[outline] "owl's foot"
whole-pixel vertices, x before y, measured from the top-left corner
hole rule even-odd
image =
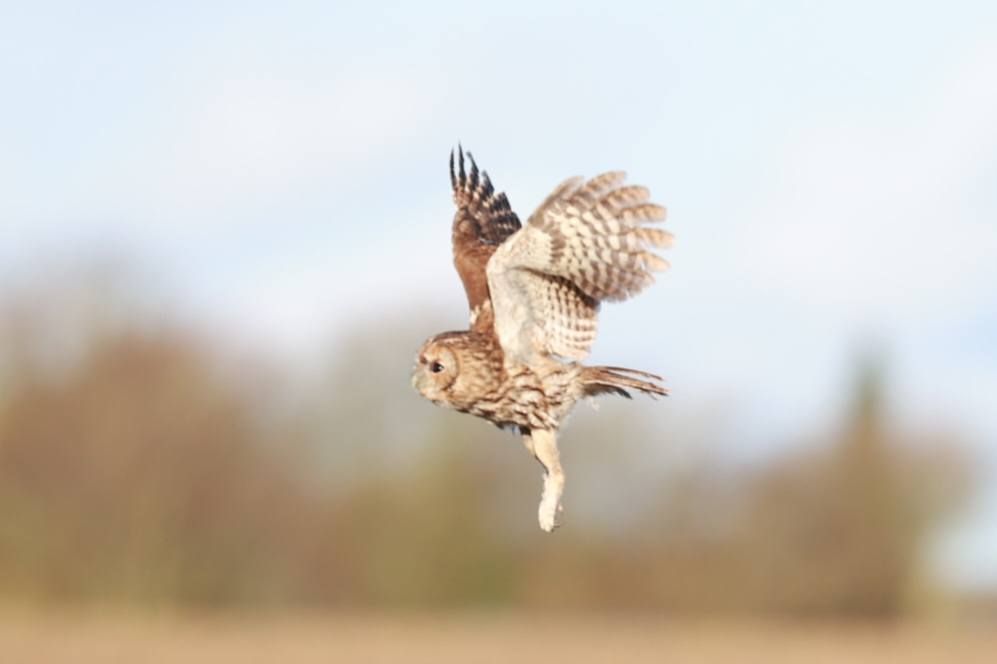
[[[544,475],[544,486],[538,510],[538,521],[541,529],[547,532],[551,532],[561,524],[561,517],[563,513],[563,507],[560,502],[561,495],[563,491],[564,481],[563,473],[559,469],[556,475],[549,472]]]
[[[552,532],[560,523],[560,517],[563,510],[560,502],[564,487],[565,478],[560,464],[556,438],[556,432],[547,430],[533,430],[524,434],[523,442],[526,447],[534,456],[544,469],[543,480],[543,490],[538,510],[538,519],[541,529],[547,532]]]
[[[559,505],[553,513],[547,506],[541,504],[539,511],[538,521],[541,529],[546,532],[550,533],[562,525],[561,515],[563,514],[563,506]]]

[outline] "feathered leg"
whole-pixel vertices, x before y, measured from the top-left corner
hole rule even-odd
[[[553,531],[559,524],[559,518],[563,509],[560,502],[565,480],[559,459],[559,452],[556,439],[556,432],[547,430],[535,429],[529,432],[524,432],[523,443],[544,468],[543,489],[538,511],[538,519],[541,529],[547,532]]]

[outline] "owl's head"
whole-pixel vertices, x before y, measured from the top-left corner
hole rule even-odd
[[[460,362],[454,344],[455,338],[459,333],[447,333],[430,338],[424,343],[418,354],[412,377],[412,385],[422,396],[438,404],[448,402],[448,393],[460,374]]]

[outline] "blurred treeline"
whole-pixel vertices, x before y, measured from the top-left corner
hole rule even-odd
[[[716,423],[724,414],[686,402],[603,402],[599,413],[580,405],[563,441],[568,484],[565,527],[549,537],[534,524],[540,472],[513,435],[420,401],[407,384],[413,353],[422,339],[442,326],[428,315],[358,322],[353,335],[331,341],[326,355],[283,364],[192,331],[125,278],[92,278],[57,284],[39,284],[6,292],[0,305],[0,595],[8,601],[126,603],[177,606],[386,608],[491,606],[652,609],[680,613],[719,611],[893,617],[916,607],[933,590],[925,561],[930,539],[967,492],[969,462],[950,437],[940,434],[906,435],[891,422],[883,403],[884,377],[874,360],[857,363],[852,405],[833,432],[817,432],[783,456],[749,463],[725,464]]]

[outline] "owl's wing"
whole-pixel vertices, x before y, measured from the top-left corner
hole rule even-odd
[[[670,247],[672,234],[644,224],[665,219],[665,207],[648,202],[650,192],[642,186],[624,186],[625,173],[610,171],[585,182],[580,178],[569,179],[556,188],[530,217],[526,225],[500,246],[486,267],[494,312],[496,333],[506,356],[527,364],[539,355],[554,355],[579,361],[587,356],[596,335],[598,306],[601,301],[619,301],[636,294],[654,281],[652,272],[667,269],[668,263],[650,250],[655,247]]]
[[[482,307],[490,300],[485,268],[489,260],[501,242],[521,228],[520,220],[512,210],[505,194],[495,191],[486,172],[478,170],[473,158],[468,151],[469,171],[465,169],[465,154],[459,146],[456,168],[453,150],[450,156],[450,174],[454,200],[457,207],[452,230],[454,264],[465,288],[471,315],[471,322],[474,326]]]

